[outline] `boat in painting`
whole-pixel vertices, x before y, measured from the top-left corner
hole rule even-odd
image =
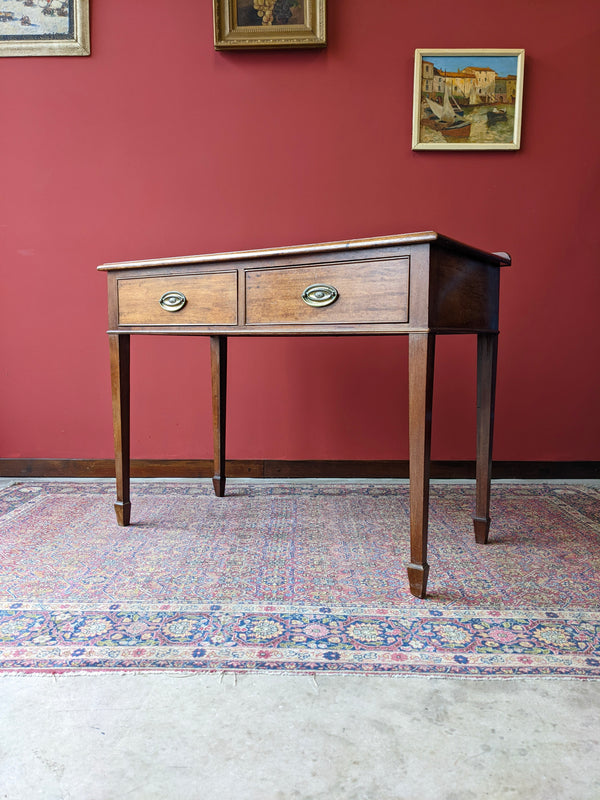
[[[487,119],[488,125],[494,125],[500,122],[507,120],[507,113],[506,109],[494,108],[487,112]]]
[[[451,104],[456,116],[460,117],[464,117],[464,110],[454,97],[450,93],[449,97]]]
[[[471,123],[457,118],[454,122],[441,129],[442,135],[447,138],[467,138],[470,136],[471,128]]]
[[[471,123],[463,119],[464,112],[460,107],[456,108],[459,104],[454,101],[455,106],[452,103],[448,86],[446,85],[442,104],[429,98],[426,99],[427,106],[425,115],[421,122],[425,125],[441,132],[444,137],[451,138],[468,138],[471,130]]]

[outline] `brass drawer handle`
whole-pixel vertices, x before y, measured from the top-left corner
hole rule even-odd
[[[187,300],[184,294],[176,291],[169,291],[162,295],[159,301],[160,306],[165,310],[171,312],[175,312],[181,310],[186,304]]]
[[[309,286],[303,291],[302,296],[303,301],[309,305],[315,307],[321,307],[329,305],[335,302],[338,298],[339,294],[336,288],[332,286],[323,284],[314,284]]]

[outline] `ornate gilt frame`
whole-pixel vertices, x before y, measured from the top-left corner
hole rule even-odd
[[[413,109],[412,150],[516,150],[520,148],[524,65],[524,49],[416,49],[415,54]],[[512,123],[510,135],[494,136],[493,126],[498,123],[493,120],[487,123],[493,132],[485,131],[482,135],[475,133],[477,124],[482,131],[483,126],[480,120],[474,121],[472,131],[464,140],[448,135],[447,125],[445,137],[439,131],[432,135],[424,126],[434,124],[426,118],[432,114],[428,109],[428,97],[435,94],[435,73],[431,67],[437,67],[436,60],[441,64],[443,59],[457,63],[471,59],[482,65],[488,59],[497,63],[504,59],[510,59],[509,63],[516,66],[515,75],[510,78],[516,94],[503,104],[505,120]],[[473,113],[477,108],[477,97],[472,101],[476,105],[469,105],[470,101],[465,97],[466,105],[461,108],[464,120],[474,120]],[[453,78],[445,77],[443,82],[454,81],[461,73],[451,72],[446,73],[438,69],[437,76],[454,76]],[[498,93],[488,98],[490,102],[489,108],[493,111],[494,105],[498,105]],[[427,83],[432,83],[433,92],[429,93],[427,89]],[[435,100],[442,104],[439,89]],[[424,61],[429,67],[430,74],[423,68]],[[486,100],[479,105],[485,106]],[[433,137],[439,141],[430,141]]]
[[[3,29],[0,29],[0,56],[86,56],[90,54],[89,13],[89,0],[69,0],[69,11],[71,16],[70,31],[68,35],[49,34],[45,35],[25,32],[18,37],[5,34]],[[23,5],[23,11],[28,9]]]
[[[303,48],[326,47],[326,0],[299,0],[303,5],[304,24],[275,25],[271,24],[255,25],[238,25],[238,0],[213,0],[214,38],[214,47],[219,50],[236,49]]]

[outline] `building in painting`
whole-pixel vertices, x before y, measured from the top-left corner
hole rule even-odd
[[[441,99],[444,94],[446,81],[444,75],[437,69],[434,70],[433,87],[433,96]]]
[[[495,85],[497,73],[493,69],[486,67],[479,67],[469,66],[462,70],[462,74],[474,77],[474,88],[479,102],[482,103],[493,100],[495,93]]]
[[[495,86],[495,98],[496,102],[504,103],[508,103],[507,78],[501,77],[496,77]]]
[[[501,103],[507,103],[505,104],[515,103],[516,95],[516,86],[517,80],[515,75],[509,75],[505,77],[496,76],[495,85],[495,101]]]
[[[424,61],[422,63],[422,92],[427,95],[430,95],[434,90],[433,82],[434,76],[434,66],[432,62]]]
[[[422,78],[422,90],[423,96],[438,102],[442,101],[447,90],[454,100],[461,106],[497,103],[514,103],[516,98],[517,84],[517,79],[516,75],[500,76],[491,68],[470,66],[455,72],[438,69],[432,62],[423,61]]]
[[[445,85],[448,85],[450,93],[460,104],[467,104],[471,95],[475,80],[472,75],[466,74],[462,71],[454,72],[439,72],[441,80],[440,94],[444,93]]]
[[[506,79],[507,97],[506,102],[511,103],[515,103],[517,91],[517,76],[513,75],[508,75]]]

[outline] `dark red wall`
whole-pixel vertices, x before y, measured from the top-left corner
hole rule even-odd
[[[92,55],[88,58],[4,58],[0,60],[1,457],[103,458],[112,456],[105,279],[95,266],[108,261],[304,243],[434,229],[485,249],[510,251],[515,264],[502,273],[500,353],[495,457],[505,460],[600,459],[598,339],[599,265],[598,103],[600,5],[594,0],[506,0],[501,6],[470,0],[401,3],[396,0],[329,0],[329,46],[323,51],[225,53],[213,51],[211,2],[194,0],[130,2],[103,0],[91,3]],[[229,454],[231,458],[407,458],[406,339],[237,340],[231,342]],[[522,47],[526,50],[522,148],[516,152],[412,152],[411,127],[414,49],[421,47]],[[211,452],[208,342],[201,338],[138,337],[133,343],[133,456],[207,458]],[[433,456],[444,459],[474,457],[474,344],[471,336],[438,341]]]

